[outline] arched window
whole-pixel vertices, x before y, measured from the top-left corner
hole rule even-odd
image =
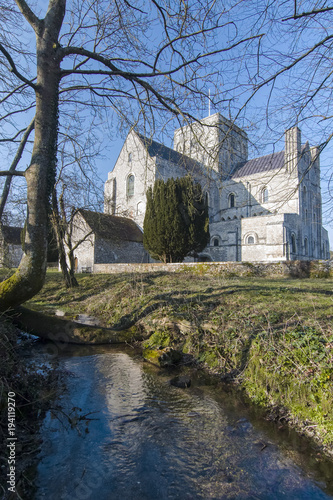
[[[265,187],[264,189],[263,187],[262,194],[262,203],[267,203],[269,199],[269,195],[267,187]]]
[[[308,240],[306,237],[304,240],[304,252],[305,256],[308,256]]]
[[[117,181],[115,177],[112,182],[112,200],[115,200],[116,198],[117,185]]]
[[[205,192],[204,197],[206,206],[208,207],[209,205],[209,196],[208,192]]]
[[[303,186],[303,204],[306,204],[307,200],[307,191],[306,186]]]
[[[219,245],[219,239],[218,238],[214,238],[213,241],[213,245],[214,247],[218,247]]]
[[[128,153],[128,162],[131,163],[132,161],[132,153],[130,153],[132,152]]]
[[[251,236],[248,236],[247,240],[247,244],[249,245],[253,245],[255,243],[255,239],[254,236],[250,235]]]
[[[228,204],[229,208],[234,208],[235,206],[235,196],[232,192],[231,194],[229,194],[228,200]]]
[[[142,215],[144,212],[144,203],[145,202],[141,201],[139,203],[138,201],[136,215]]]
[[[133,174],[130,174],[127,178],[127,191],[126,189],[127,195],[128,197],[132,197],[134,194],[134,187],[135,179]]]
[[[295,254],[296,252],[296,239],[295,234],[292,234],[291,237],[291,252]]]

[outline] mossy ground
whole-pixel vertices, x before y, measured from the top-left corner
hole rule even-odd
[[[79,288],[69,291],[63,286],[60,274],[55,272],[49,273],[43,290],[26,305],[38,309],[60,309],[71,314],[85,313],[96,316],[107,326],[125,327],[135,322],[153,336],[149,340],[149,347],[169,346],[181,349],[203,363],[216,373],[237,380],[246,390],[250,398],[260,405],[282,409],[286,417],[302,430],[314,435],[329,451],[333,449],[333,279],[275,279],[250,277],[230,278],[185,272],[179,273],[130,274],[104,275],[78,275]]]

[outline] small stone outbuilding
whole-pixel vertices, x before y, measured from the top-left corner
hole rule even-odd
[[[0,226],[0,267],[12,268],[13,267],[18,267],[22,257],[23,253],[21,239],[22,227]]]
[[[74,253],[76,272],[94,272],[94,264],[119,263],[141,263],[148,262],[148,255],[143,246],[143,233],[134,221],[125,217],[117,217],[112,215],[80,209],[75,216],[73,222],[72,245],[76,248]]]

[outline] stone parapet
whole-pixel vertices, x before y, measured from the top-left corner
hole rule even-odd
[[[222,262],[206,262],[172,263],[168,264],[158,263],[143,263],[95,264],[92,271],[96,274],[139,273],[169,272],[180,273],[186,272],[201,275],[221,275],[225,277],[284,277],[305,278],[314,277],[321,278],[333,276],[332,261],[284,261],[272,263]]]

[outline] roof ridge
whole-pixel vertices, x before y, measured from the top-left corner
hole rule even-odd
[[[142,232],[134,220],[128,217],[113,215],[102,212],[97,212],[86,209],[80,209],[78,210],[94,233],[104,239],[122,240],[142,242]]]
[[[284,150],[275,152],[259,157],[251,159],[239,165],[232,175],[231,178],[241,177],[267,171],[276,170],[282,168],[284,164],[284,155],[285,151]]]
[[[138,136],[140,140],[141,140],[145,143],[146,140],[150,146],[154,144],[158,146],[160,148],[169,152],[174,156],[178,156],[179,159],[183,159],[186,161],[192,162],[198,166],[201,166],[201,163],[193,158],[172,148],[161,143],[152,138],[148,138],[142,134],[138,132],[135,132]],[[159,156],[157,151],[153,154],[150,156]],[[171,157],[167,158],[169,161],[173,161]],[[148,148],[148,153],[150,154],[149,150]]]

